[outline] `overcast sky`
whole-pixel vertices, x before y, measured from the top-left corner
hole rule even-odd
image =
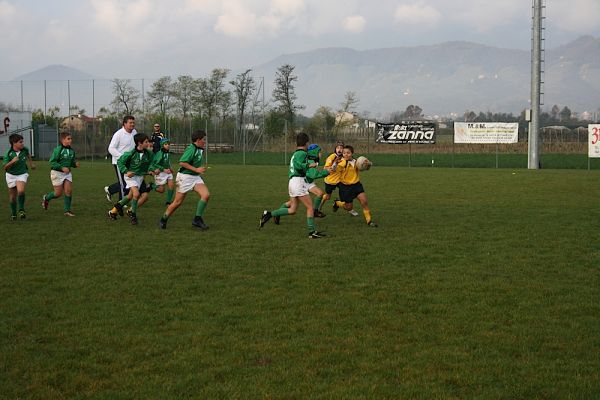
[[[525,0],[238,0],[0,0],[0,60],[0,81],[8,80],[51,64],[62,64],[77,68],[99,77],[112,78],[154,78],[165,75],[189,74],[200,77],[217,66],[235,69],[248,68],[270,60],[281,54],[298,52],[325,47],[347,47],[359,50],[374,48],[435,44],[455,40],[470,41],[500,47],[526,49],[530,47],[531,1]],[[546,21],[546,47],[551,48],[568,42],[584,34],[600,37],[600,0],[547,0]]]

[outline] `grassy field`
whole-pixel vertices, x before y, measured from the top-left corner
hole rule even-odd
[[[164,196],[156,194],[138,213],[140,224],[132,227],[126,219],[108,221],[102,187],[112,181],[114,173],[108,162],[87,162],[75,172],[74,219],[62,216],[62,199],[52,201],[48,212],[40,208],[41,195],[50,189],[47,164],[41,161],[28,186],[28,219],[10,222],[6,200],[0,204],[0,228],[4,234],[3,258],[0,262],[0,398],[54,399],[75,398],[112,399],[304,398],[589,399],[600,398],[600,252],[596,237],[600,221],[598,171],[376,167],[361,176],[379,229],[366,228],[363,219],[327,209],[327,217],[315,222],[331,236],[317,240],[307,240],[304,216],[298,215],[256,229],[262,208],[276,208],[286,197],[286,167],[212,164],[205,177],[212,194],[205,218],[211,229],[201,233],[190,228],[197,199],[191,197],[171,219],[165,232],[155,226],[164,208]]]

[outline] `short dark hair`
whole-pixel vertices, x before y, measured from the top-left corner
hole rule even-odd
[[[200,129],[193,132],[191,136],[191,140],[193,143],[197,141],[197,140],[204,139],[202,138],[206,137],[206,133],[204,130]]]
[[[349,145],[345,145],[344,148],[344,149],[348,149],[352,152],[350,153],[354,153],[354,149],[353,146]]]
[[[306,133],[302,132],[298,134],[296,138],[296,142],[297,146],[302,146],[306,145],[309,141],[309,137]]]
[[[127,123],[130,120],[134,120],[135,122],[135,117],[134,117],[130,115],[127,115],[123,117],[123,121],[122,123],[123,125]]]
[[[136,147],[140,144],[144,142],[145,140],[149,140],[148,136],[146,134],[142,133],[138,133],[133,137]]]
[[[11,145],[12,145],[22,140],[23,140],[23,136],[22,136],[19,134],[11,134],[9,137],[9,141]]]
[[[73,135],[69,132],[63,131],[61,132],[60,132],[59,136],[61,141],[67,137],[69,137]]]

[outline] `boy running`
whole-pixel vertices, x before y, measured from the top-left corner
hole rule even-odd
[[[71,147],[72,139],[72,135],[67,132],[60,132],[60,140],[61,144],[55,148],[49,160],[51,169],[50,176],[54,190],[44,195],[42,199],[42,206],[44,210],[48,209],[49,203],[52,199],[59,198],[64,193],[64,215],[70,217],[76,216],[71,210],[72,194],[72,177],[71,168],[76,168],[81,165],[76,160],[74,151]]]
[[[353,210],[353,199],[358,199],[361,205],[366,222],[369,227],[377,227],[376,223],[372,221],[371,215],[366,194],[359,178],[359,172],[356,166],[356,161],[353,157],[354,150],[352,146],[346,145],[343,150],[343,157],[345,164],[341,173],[341,179],[339,187],[340,199],[336,199],[333,205],[333,211],[336,212],[341,206],[348,211]]]
[[[159,229],[166,229],[169,217],[177,210],[184,200],[188,192],[195,191],[200,198],[197,204],[196,214],[192,222],[192,226],[200,230],[207,230],[209,227],[204,223],[203,218],[204,212],[210,197],[210,193],[200,174],[204,174],[207,168],[202,166],[204,150],[206,143],[206,133],[203,129],[193,132],[191,137],[192,143],[185,150],[179,161],[180,167],[176,177],[177,191],[173,202],[167,208],[164,214],[159,221]]]
[[[9,139],[10,147],[4,156],[3,161],[3,166],[6,173],[6,182],[8,187],[9,199],[12,220],[17,220],[17,206],[18,208],[18,214],[21,219],[26,219],[24,204],[25,206],[25,190],[29,174],[27,164],[29,162],[31,169],[35,169],[35,165],[32,160],[29,150],[24,146],[23,137],[18,134],[10,134]]]
[[[172,203],[174,195],[174,187],[173,176],[171,168],[169,151],[170,147],[170,142],[168,138],[162,138],[160,141],[160,148],[154,155],[150,168],[155,174],[155,190],[160,193],[165,192],[165,185],[167,186],[166,205],[170,205]]]
[[[144,175],[149,174],[153,175],[155,171],[148,171],[153,157],[152,144],[144,133],[134,135],[135,148],[125,153],[119,157],[117,164],[120,172],[123,174],[126,186],[129,191],[128,195],[115,204],[113,208],[108,212],[108,217],[113,220],[117,220],[117,214],[123,217],[123,207],[131,202],[131,206],[127,213],[133,226],[138,224],[137,215],[137,209],[148,199],[148,191],[144,179]]]
[[[307,133],[299,133],[296,138],[297,148],[291,158],[289,166],[288,176],[289,180],[288,185],[289,196],[290,196],[289,208],[284,206],[276,210],[272,211],[264,210],[259,222],[259,230],[268,222],[271,217],[278,217],[295,214],[298,206],[298,202],[301,202],[306,208],[307,225],[309,233],[308,237],[312,239],[321,238],[325,236],[323,233],[316,231],[314,223],[314,208],[310,196],[306,179],[307,169],[316,167],[319,164],[309,161],[307,151],[309,139]]]

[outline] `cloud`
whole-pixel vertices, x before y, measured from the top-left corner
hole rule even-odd
[[[424,4],[420,2],[412,4],[403,4],[398,6],[394,14],[395,21],[403,24],[420,25],[435,25],[442,17],[441,13],[435,8]]]
[[[360,15],[350,16],[345,18],[343,25],[345,30],[354,33],[359,33],[363,31],[366,25],[366,21],[364,17]]]
[[[184,0],[182,7],[180,8],[181,12],[181,15],[199,14],[206,15],[213,15],[217,14],[221,11],[222,7],[222,2],[218,0]]]
[[[548,23],[566,31],[580,34],[589,33],[594,27],[598,26],[598,17],[600,14],[600,2],[596,1],[582,0],[555,0],[553,7],[546,10],[546,14],[548,19]]]
[[[464,29],[473,29],[478,32],[487,32],[499,27],[503,27],[517,23],[530,23],[531,15],[531,3],[526,3],[522,0],[504,0],[500,2],[489,1],[484,3],[479,0],[464,0],[457,4],[452,3],[447,5],[443,15],[450,23],[458,23]]]
[[[133,41],[140,43],[149,38],[142,38],[140,34],[144,29],[145,25],[149,24],[149,18],[152,10],[156,10],[150,0],[140,0],[128,2],[121,2],[117,0],[90,0],[94,19],[97,26],[101,27],[104,31],[108,30],[111,34],[118,37],[126,43]]]
[[[15,16],[17,12],[16,7],[7,1],[0,1],[0,21],[3,22],[7,22],[13,19]]]
[[[303,11],[305,7],[305,4],[303,0],[271,0],[270,10],[274,14],[278,14],[284,16],[290,16],[294,15]]]
[[[234,1],[229,1],[224,3],[224,7],[223,14],[218,16],[216,23],[214,28],[216,32],[222,33],[228,36],[237,37],[245,37],[255,35],[257,28],[257,16],[245,8],[240,2]]]

